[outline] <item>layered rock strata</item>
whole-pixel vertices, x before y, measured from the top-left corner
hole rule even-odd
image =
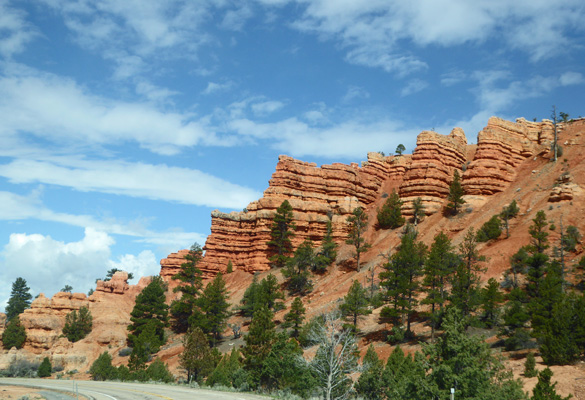
[[[211,234],[208,238],[204,248],[206,253],[200,268],[205,272],[225,271],[227,264],[231,259],[234,270],[257,271],[270,269],[267,257],[269,248],[266,243],[270,240],[270,229],[275,211],[285,199],[292,205],[296,226],[294,242],[295,247],[306,239],[312,239],[317,246],[325,233],[327,220],[331,217],[334,239],[340,242],[345,239],[347,229],[346,218],[357,206],[366,206],[374,202],[379,195],[381,185],[388,176],[400,176],[406,168],[403,161],[392,161],[397,157],[385,157],[377,153],[370,153],[362,167],[355,163],[348,165],[336,163],[319,167],[314,163],[303,162],[287,156],[280,156],[276,169],[262,198],[249,204],[243,212],[224,213],[217,211],[212,212]]]
[[[434,213],[441,209],[449,191],[449,186],[453,179],[453,174],[456,169],[460,171],[466,161],[467,141],[463,130],[455,127],[449,135],[443,135],[430,131],[423,131],[417,138],[417,146],[412,156],[412,162],[404,175],[402,184],[400,185],[399,194],[404,203],[402,211],[406,215],[412,215],[412,201],[418,197],[422,199],[426,215]]]
[[[554,127],[551,121],[545,120],[541,122],[530,122],[520,118],[515,122],[506,121],[500,118],[492,117],[485,128],[478,135],[478,144],[474,159],[468,166],[463,176],[463,188],[468,195],[491,195],[505,190],[516,178],[516,172],[518,165],[526,159],[548,149],[554,137]]]

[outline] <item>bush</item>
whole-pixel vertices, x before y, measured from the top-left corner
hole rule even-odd
[[[167,366],[164,362],[157,358],[152,363],[146,370],[146,374],[149,380],[154,381],[168,383],[174,382],[174,377],[169,371]]]
[[[8,323],[2,335],[2,342],[4,349],[9,350],[13,347],[15,347],[18,349],[22,348],[26,340],[26,333],[24,327],[20,324],[20,320],[18,316],[14,316]]]
[[[126,347],[119,350],[118,355],[121,357],[125,357],[129,356],[132,352],[133,349],[129,347]]]
[[[490,240],[497,239],[501,234],[501,222],[498,216],[494,215],[478,230],[477,235],[477,241],[482,242],[486,242]]]
[[[405,219],[402,215],[401,211],[401,207],[403,203],[398,195],[394,189],[392,193],[388,198],[380,210],[378,210],[377,218],[379,227],[383,229],[394,229],[404,225]]]
[[[66,321],[65,325],[63,329],[63,334],[67,337],[69,341],[74,342],[78,341],[84,338],[91,332],[93,324],[93,320],[90,312],[87,307],[81,307],[78,312],[74,310],[66,316]]]
[[[33,362],[21,359],[12,362],[9,367],[8,370],[4,371],[5,375],[8,377],[31,377],[35,376],[38,370],[40,364],[37,362]]]
[[[47,377],[51,376],[51,371],[52,367],[50,361],[48,357],[45,357],[42,362],[39,366],[37,372],[38,377]]]
[[[112,366],[112,358],[106,351],[97,358],[91,366],[89,372],[93,380],[98,381],[103,381],[108,380],[115,379],[117,374],[117,369]]]
[[[536,363],[534,353],[531,352],[527,354],[526,360],[524,364],[525,369],[524,372],[524,376],[528,378],[535,377],[537,376],[538,372],[535,367]]]
[[[581,241],[581,235],[577,227],[571,225],[568,226],[564,235],[562,239],[562,245],[564,250],[570,252],[576,252],[576,245]]]

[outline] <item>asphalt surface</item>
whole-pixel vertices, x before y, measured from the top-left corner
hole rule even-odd
[[[42,389],[43,395],[49,400],[76,400],[79,393],[79,399],[100,400],[206,400],[268,400],[268,397],[245,393],[238,393],[214,391],[202,389],[194,389],[181,386],[169,385],[109,382],[34,379],[20,378],[0,378],[0,385],[12,385]]]

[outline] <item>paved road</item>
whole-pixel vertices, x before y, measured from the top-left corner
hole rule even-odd
[[[67,399],[75,399],[76,392],[92,400],[205,400],[267,400],[267,397],[244,393],[235,393],[214,391],[199,389],[193,389],[181,386],[109,382],[80,381],[60,380],[29,379],[21,378],[0,378],[0,385],[8,384],[52,390],[61,391],[60,398]]]

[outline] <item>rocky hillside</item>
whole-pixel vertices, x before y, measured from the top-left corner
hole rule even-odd
[[[255,271],[265,275],[269,269],[267,246],[271,222],[276,209],[286,198],[292,206],[296,225],[295,247],[308,237],[318,244],[323,236],[328,218],[332,218],[334,239],[341,245],[335,266],[323,276],[314,277],[314,291],[304,299],[310,316],[327,310],[343,297],[355,278],[365,283],[373,270],[375,277],[387,255],[400,242],[399,230],[379,230],[371,223],[365,238],[373,245],[371,250],[363,255],[363,267],[359,273],[353,269],[351,250],[344,242],[347,232],[346,217],[359,205],[367,210],[371,222],[375,221],[377,208],[381,207],[389,193],[396,190],[404,202],[403,215],[412,215],[412,200],[422,197],[427,215],[418,226],[420,239],[428,245],[439,231],[446,232],[456,246],[470,227],[477,228],[515,199],[520,207],[520,216],[511,221],[510,238],[479,245],[480,252],[487,257],[484,280],[493,277],[501,280],[504,272],[509,266],[509,257],[529,241],[528,228],[537,211],[544,210],[550,223],[576,226],[585,233],[585,160],[585,118],[560,125],[559,141],[564,153],[555,164],[550,161],[554,127],[550,121],[530,122],[523,119],[512,122],[492,117],[477,137],[477,145],[469,145],[463,130],[456,128],[448,135],[425,131],[417,137],[417,146],[412,155],[388,156],[370,152],[362,164],[335,164],[322,166],[281,156],[262,198],[249,204],[244,211],[228,213],[213,211],[211,217],[211,233],[204,247],[206,254],[200,266],[208,277],[227,269],[228,262],[232,261],[234,272],[226,277],[233,304],[238,304]],[[24,349],[0,352],[0,370],[17,358],[38,359],[49,356],[66,370],[86,371],[97,356],[106,349],[113,355],[115,363],[124,362],[117,352],[125,346],[129,315],[136,296],[147,283],[146,278],[131,287],[124,273],[117,273],[111,281],[98,283],[93,295],[58,293],[50,300],[41,294],[21,317],[28,336]],[[72,345],[61,335],[66,313],[82,306],[88,306],[94,318],[94,329],[88,337]],[[454,170],[459,171],[466,194],[464,209],[457,217],[447,218],[442,214]],[[390,348],[377,333],[384,329],[375,312],[359,326],[365,334],[360,343],[365,346],[373,342],[381,356],[388,355]],[[161,259],[161,275],[167,282],[183,261],[185,249]],[[159,354],[175,368],[181,347],[179,338],[171,337],[171,341]],[[564,393],[580,393],[574,380],[561,385]],[[563,374],[585,374],[580,366],[563,370]],[[557,244],[561,236],[558,229],[550,232],[550,241]],[[579,244],[577,254],[570,254],[568,265],[572,265],[583,250]],[[424,333],[425,326],[417,328]],[[275,317],[282,318],[283,311]]]

